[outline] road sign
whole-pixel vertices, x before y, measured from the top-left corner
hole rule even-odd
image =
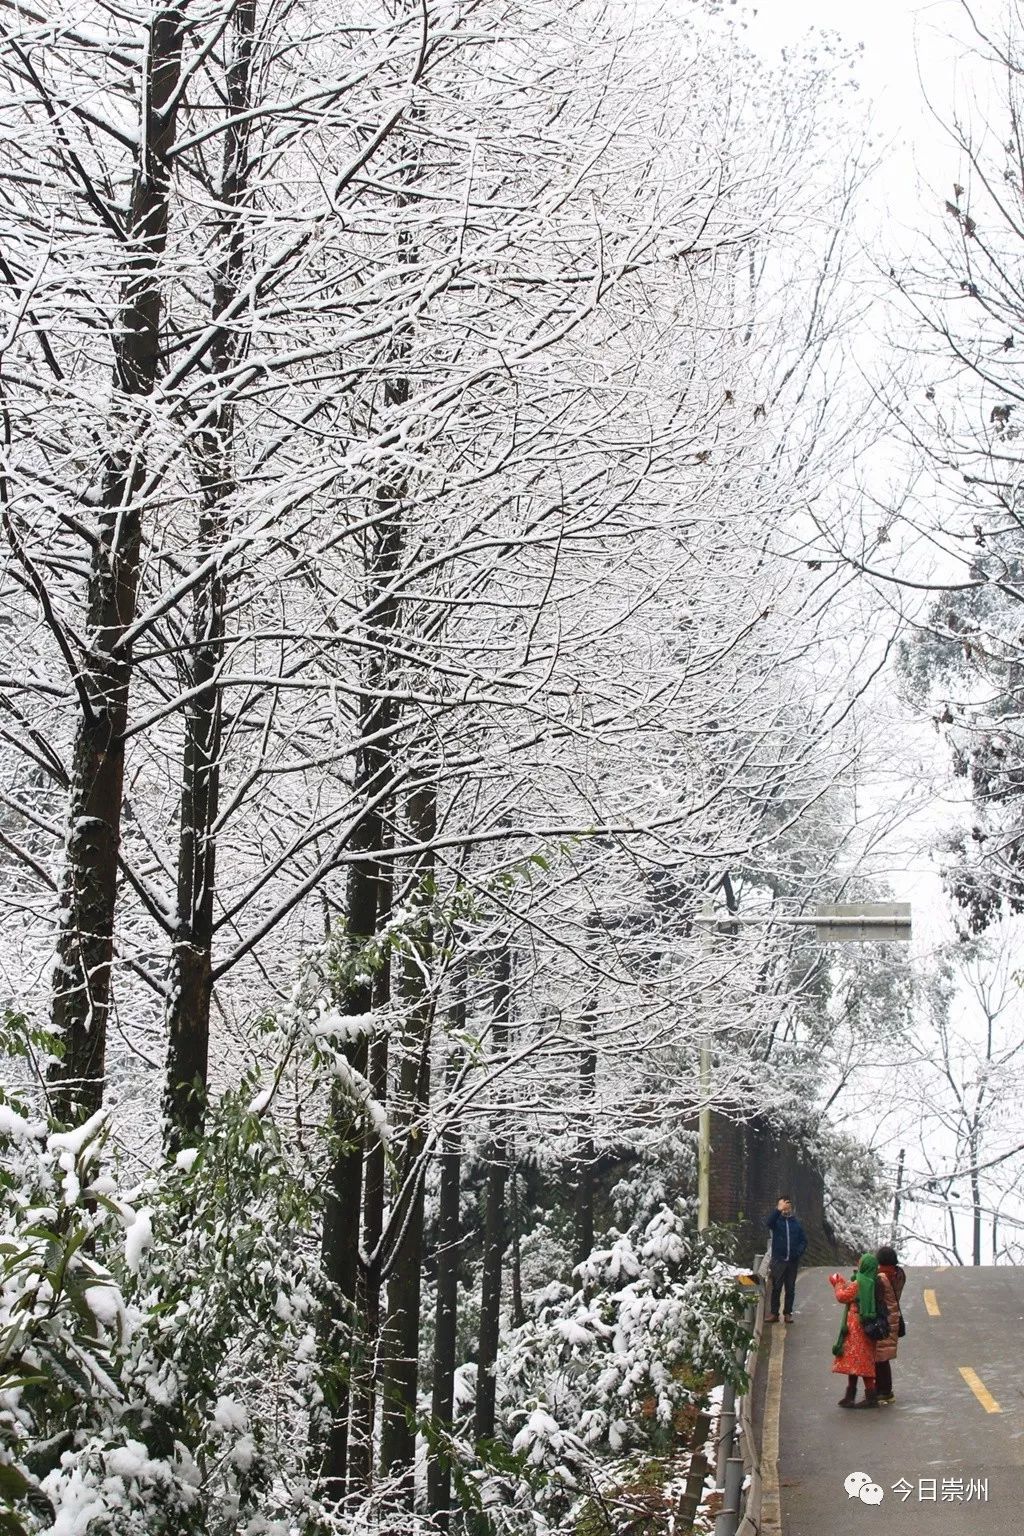
[[[706,912],[693,917],[694,924],[719,936],[736,936],[743,926],[768,927],[813,927],[818,943],[909,941],[912,935],[911,906],[909,902],[889,903],[869,902],[865,903],[824,905],[811,914],[718,915]]]
[[[815,934],[819,943],[834,942],[908,942],[912,937],[911,906],[909,902],[878,903],[863,903],[824,905],[817,908],[814,917]]]

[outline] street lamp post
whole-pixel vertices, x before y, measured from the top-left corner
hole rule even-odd
[[[694,918],[695,926],[722,935],[735,936],[741,926],[777,926],[814,928],[817,943],[908,942],[912,935],[911,903],[907,902],[880,903],[822,904],[814,913],[771,917],[743,916],[733,913],[724,918],[705,912]],[[706,1038],[701,1042],[699,1076],[700,1104],[698,1126],[698,1230],[707,1230],[710,1218],[710,1185],[711,1121],[710,1094],[711,1064],[710,1045]]]
[[[698,1231],[706,1231],[710,1220],[710,1177],[711,1121],[710,1093],[711,1087],[711,1054],[710,1043],[705,1035],[700,1046],[699,1088],[700,1102],[698,1129]]]

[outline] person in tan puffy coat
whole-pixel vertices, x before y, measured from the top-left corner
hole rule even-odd
[[[879,1286],[884,1296],[890,1322],[889,1335],[875,1344],[876,1376],[876,1391],[878,1404],[891,1404],[894,1400],[892,1377],[892,1361],[897,1357],[900,1319],[900,1300],[906,1281],[905,1271],[899,1266],[895,1250],[889,1246],[883,1246],[877,1250]]]

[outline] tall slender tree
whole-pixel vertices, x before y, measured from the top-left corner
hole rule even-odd
[[[196,561],[200,574],[192,595],[191,639],[183,651],[184,732],[175,925],[167,1006],[168,1051],[165,1107],[169,1151],[173,1153],[201,1133],[207,1096],[216,881],[216,825],[220,804],[223,699],[217,678],[224,663],[226,585],[220,559],[228,528],[226,511],[237,491],[237,406],[229,391],[216,401],[194,447],[201,498]],[[256,10],[254,0],[238,0],[230,15],[230,51],[225,71],[221,178],[218,192],[217,265],[213,282],[210,322],[214,332],[209,365],[213,380],[225,383],[245,352],[244,340],[234,328],[221,322],[237,308],[248,264],[249,231],[245,216],[250,196],[250,137],[253,120],[253,57]]]
[[[460,1115],[448,1113],[441,1136],[436,1235],[436,1292],[431,1411],[436,1426],[449,1431],[453,1428],[455,1373],[458,1361],[458,1303],[460,1283],[461,1191],[462,1134]],[[448,1055],[444,1085],[450,1094],[458,1084],[462,1048],[459,1042],[466,1028],[468,975],[468,960],[461,956],[453,980]],[[443,1531],[449,1528],[451,1514],[451,1466],[447,1457],[435,1455],[429,1459],[427,1470],[427,1507]]]
[[[171,157],[178,125],[182,52],[189,10],[187,1],[156,9],[148,26],[139,85],[136,148],[126,215],[122,224],[112,199],[92,181],[54,115],[55,150],[78,200],[117,234],[124,274],[111,339],[114,375],[110,415],[96,473],[94,525],[90,533],[84,645],[72,665],[79,707],[68,792],[69,802],[52,1017],[64,1051],[53,1072],[55,1107],[67,1120],[88,1116],[101,1104],[104,1084],[124,787],[124,759],[133,658],[131,627],[135,618],[142,547],[149,418],[147,408],[163,359],[164,287],[161,268],[170,225]],[[26,53],[18,52],[25,83],[48,111],[55,105]]]
[[[499,1343],[504,1257],[507,1242],[505,1196],[508,1173],[508,1134],[504,1107],[500,1102],[492,1108],[490,1132],[485,1151],[486,1173],[484,1199],[479,1338],[477,1347],[474,1433],[478,1439],[492,1438],[495,1431],[496,1375]],[[508,1048],[511,1015],[512,953],[508,940],[501,944],[496,957],[491,1032],[491,1051],[498,1060]]]

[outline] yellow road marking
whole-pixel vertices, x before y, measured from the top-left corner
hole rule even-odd
[[[781,1409],[783,1364],[785,1343],[785,1326],[773,1325],[763,1417],[761,1462],[762,1482],[762,1510],[760,1530],[766,1536],[777,1536],[781,1531],[780,1491],[778,1477],[779,1435]]]
[[[941,1315],[940,1308],[937,1299],[936,1293],[934,1289],[924,1289],[923,1293],[923,1297],[926,1310],[929,1316],[936,1317]]]
[[[960,1367],[959,1370],[962,1377],[987,1413],[998,1413],[1002,1411],[999,1404],[988,1391],[974,1370],[968,1367]]]

